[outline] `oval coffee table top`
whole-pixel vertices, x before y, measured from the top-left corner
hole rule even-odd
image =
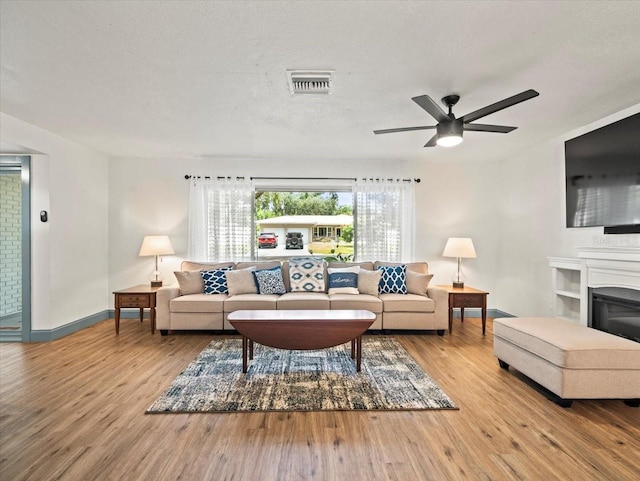
[[[229,321],[235,320],[254,321],[264,320],[277,321],[295,321],[318,320],[329,321],[334,320],[338,321],[343,320],[375,320],[376,315],[370,311],[366,310],[240,310],[229,313],[228,318]]]

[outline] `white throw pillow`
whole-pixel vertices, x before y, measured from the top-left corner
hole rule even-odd
[[[327,268],[329,281],[328,285],[329,287],[328,294],[359,294],[358,285],[358,275],[360,271],[359,265],[354,267],[344,268]]]

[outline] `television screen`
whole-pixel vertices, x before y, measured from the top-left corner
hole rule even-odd
[[[639,113],[565,142],[566,202],[566,227],[613,226],[625,226],[640,225],[640,113]]]

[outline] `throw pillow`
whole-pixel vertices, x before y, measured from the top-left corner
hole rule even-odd
[[[204,283],[204,294],[224,294],[228,293],[228,288],[225,273],[233,268],[229,267],[225,268],[203,271],[199,271]]]
[[[204,283],[199,270],[195,270],[193,271],[175,271],[174,273],[179,285],[180,295],[198,294],[204,292]]]
[[[406,264],[394,266],[377,266],[377,269],[382,272],[382,274],[379,285],[379,293],[390,293],[407,294],[406,277]]]
[[[292,258],[288,261],[290,285],[291,292],[301,291],[308,292],[325,292],[324,263],[324,259],[309,257],[301,258]]]
[[[253,273],[259,294],[285,294],[286,292],[282,275],[282,271],[281,267],[274,267],[276,268],[253,271]]]
[[[360,269],[357,265],[356,267],[342,268],[339,269],[335,268],[329,268],[328,271],[329,285],[328,294],[359,294],[358,285],[358,276]]]
[[[379,285],[382,274],[382,272],[378,270],[373,271],[371,270],[360,269],[358,276],[358,289],[360,294],[365,294],[375,296],[377,297],[379,293]]]
[[[408,293],[413,294],[424,296],[427,297],[427,289],[430,282],[433,277],[433,274],[421,274],[413,271],[407,270],[406,273],[406,281],[407,289]]]
[[[256,267],[250,267],[250,268],[226,271],[225,275],[227,280],[228,292],[230,296],[244,294],[257,294],[258,290],[253,273]]]

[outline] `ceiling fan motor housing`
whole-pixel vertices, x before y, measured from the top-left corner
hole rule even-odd
[[[462,120],[456,119],[449,122],[442,122],[437,125],[437,133],[439,137],[449,137],[451,136],[462,137],[463,133],[463,125]]]

